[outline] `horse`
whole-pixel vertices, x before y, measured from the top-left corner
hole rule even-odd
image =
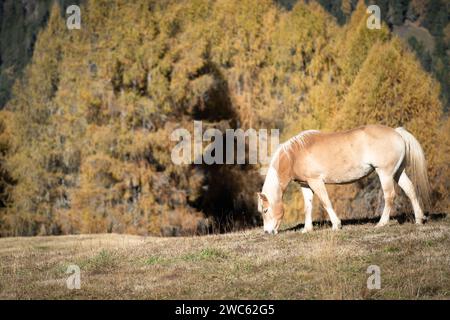
[[[315,193],[328,214],[331,221],[333,230],[339,230],[341,226],[341,221],[334,211],[326,190],[326,184],[343,184],[355,182],[375,171],[379,178],[384,197],[384,207],[380,220],[376,226],[381,227],[388,224],[395,195],[394,186],[397,182],[412,203],[416,224],[422,224],[424,219],[424,209],[430,206],[430,188],[427,173],[425,156],[421,145],[413,135],[401,127],[395,129],[381,125],[368,125],[346,131],[326,133],[315,130],[304,131],[281,144],[273,154],[262,189],[258,194],[258,210],[262,215],[265,233],[277,234],[284,214],[282,199],[284,192],[291,180],[299,182],[304,199],[305,217],[305,225],[301,232],[308,232],[313,230],[312,217],[312,204]],[[412,181],[405,172],[407,166],[410,170]]]

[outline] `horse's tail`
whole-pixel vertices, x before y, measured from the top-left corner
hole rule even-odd
[[[415,187],[418,197],[423,209],[425,210],[430,208],[430,187],[427,173],[427,169],[425,156],[422,148],[420,144],[414,136],[403,128],[401,127],[395,129],[397,133],[399,133],[403,139],[406,145],[406,166],[411,169],[411,174],[410,176]]]

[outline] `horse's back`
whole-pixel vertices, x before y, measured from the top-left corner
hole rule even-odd
[[[299,179],[316,178],[320,177],[328,183],[345,183],[357,180],[368,174],[376,168],[395,167],[404,156],[404,143],[400,135],[393,129],[389,127],[380,125],[368,125],[346,131],[330,133],[319,133],[313,137],[308,145],[299,156],[299,161],[295,163],[296,168],[293,170],[298,172],[303,176]]]

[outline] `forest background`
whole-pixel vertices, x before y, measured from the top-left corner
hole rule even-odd
[[[174,165],[169,155],[174,143],[169,139],[171,131],[181,127],[191,129],[194,120],[201,120],[207,128],[280,128],[282,141],[303,130],[316,129],[327,131],[343,130],[372,123],[404,127],[416,136],[425,150],[432,189],[433,206],[429,213],[448,212],[450,179],[449,64],[450,27],[448,0],[330,1],[214,0],[168,0],[24,1],[2,0],[0,8],[0,236],[37,235],[109,232],[171,236],[235,230],[262,223],[256,209],[256,192],[261,188],[262,180],[257,165]],[[339,217],[356,219],[378,216],[383,205],[378,179],[373,175],[355,184],[328,188]],[[286,224],[303,222],[302,198],[297,186],[292,183],[285,197]],[[65,9],[70,3],[81,6],[81,30],[67,29]],[[366,7],[373,2],[381,8],[382,29],[368,29]],[[411,212],[410,206],[398,189],[396,203],[397,213]],[[327,219],[323,210],[316,205],[314,220]]]

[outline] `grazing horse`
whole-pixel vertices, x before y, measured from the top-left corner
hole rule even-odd
[[[379,125],[369,125],[342,132],[326,133],[312,130],[303,132],[280,145],[272,157],[262,190],[258,195],[258,210],[262,213],[264,224],[264,232],[271,234],[277,234],[284,213],[282,202],[282,196],[289,182],[294,180],[300,183],[305,205],[305,226],[302,232],[313,231],[312,210],[313,194],[317,195],[328,214],[332,223],[332,229],[337,230],[341,228],[341,222],[333,209],[325,187],[326,184],[342,184],[354,182],[366,176],[375,170],[379,177],[385,201],[382,216],[377,226],[385,226],[388,222],[395,194],[394,181],[398,184],[411,201],[414,212],[416,224],[422,224],[424,217],[422,208],[428,207],[430,202],[429,193],[429,185],[426,168],[426,163],[423,151],[419,143],[414,136],[401,127],[396,129]],[[413,184],[405,172],[406,166],[410,167]]]

